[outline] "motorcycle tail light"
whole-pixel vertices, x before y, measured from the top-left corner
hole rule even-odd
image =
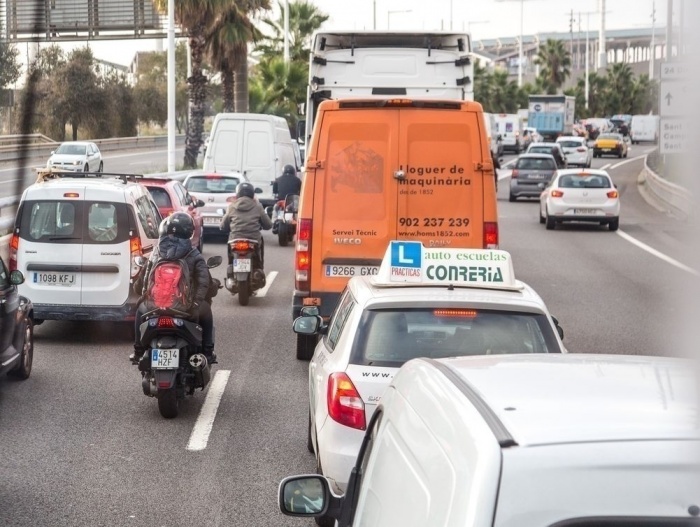
[[[328,382],[327,401],[329,416],[337,422],[349,427],[360,430],[365,430],[366,426],[365,413],[365,406],[357,390],[349,377],[343,372],[338,372],[330,375]]]
[[[162,328],[174,328],[176,325],[175,320],[171,317],[159,317],[157,327]]]
[[[232,251],[239,252],[246,252],[252,249],[251,245],[248,241],[244,241],[238,240],[240,241],[235,241],[230,244]]]

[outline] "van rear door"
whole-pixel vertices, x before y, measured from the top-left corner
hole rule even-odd
[[[475,163],[481,160],[481,133],[483,122],[479,122],[480,115],[473,111],[462,111],[459,103],[447,103],[444,109],[402,108],[400,114],[398,167],[404,178],[393,177],[390,183],[396,187],[398,239],[420,240],[427,247],[470,247],[479,248],[483,246],[484,196],[482,172],[475,170]]]
[[[246,120],[244,129],[245,137],[244,146],[243,169],[244,173],[255,187],[261,188],[264,192],[257,198],[265,205],[273,199],[272,194],[272,184],[276,176],[275,165],[274,138],[272,132],[272,123],[262,120]]]
[[[204,164],[204,170],[210,172],[242,171],[243,161],[243,153],[244,121],[239,119],[221,119],[216,123],[216,128],[212,133],[211,143],[208,149]]]
[[[396,238],[397,192],[398,185],[393,176],[398,167],[398,149],[396,137],[399,125],[399,109],[380,109],[373,107],[324,112],[316,126],[325,129],[318,144],[317,163],[313,180],[315,184],[312,217],[312,253],[315,261],[322,264],[311,266],[312,289],[328,292],[340,292],[350,277],[376,273],[389,240]]]
[[[83,208],[84,207],[82,258],[82,289],[81,304],[88,306],[119,306],[125,303],[129,295],[131,257],[130,248],[129,221],[126,203],[113,202],[115,194],[113,189],[86,188]]]

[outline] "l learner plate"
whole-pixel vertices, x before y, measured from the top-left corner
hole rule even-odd
[[[151,353],[151,369],[173,369],[179,367],[179,349],[153,349]]]
[[[251,272],[251,259],[234,259],[233,268],[234,272]]]
[[[325,277],[342,277],[365,276],[370,276],[377,275],[379,271],[379,266],[348,265],[325,265]]]
[[[76,285],[76,275],[73,273],[55,273],[33,272],[33,283],[43,285],[56,286],[71,287]]]

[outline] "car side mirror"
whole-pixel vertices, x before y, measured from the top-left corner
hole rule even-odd
[[[281,512],[286,515],[298,517],[328,517],[336,520],[340,518],[344,497],[334,495],[326,478],[320,475],[300,475],[287,477],[280,482],[278,500]]]
[[[213,256],[207,259],[207,267],[211,269],[217,267],[221,264],[223,260],[222,256],[218,255],[217,256]]]
[[[257,187],[256,187],[254,191],[255,194],[259,194],[263,193],[263,190],[261,188]]]
[[[564,340],[564,332],[563,328],[559,325],[559,322],[557,318],[553,316],[551,316],[551,318],[555,325],[557,332],[559,336],[562,341]]]
[[[54,155],[55,154],[55,150],[52,150],[50,153],[50,155]]]
[[[293,321],[293,331],[298,334],[305,335],[314,335],[318,334],[322,326],[322,318],[319,316],[301,316]]]
[[[25,280],[24,276],[22,272],[18,270],[12,270],[9,277],[11,285],[18,285],[23,284]]]

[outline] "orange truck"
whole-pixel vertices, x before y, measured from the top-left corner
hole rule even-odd
[[[331,100],[320,103],[307,156],[299,213],[295,259],[295,289],[293,297],[293,318],[297,317],[304,306],[316,306],[324,319],[330,316],[349,277],[376,274],[390,240],[416,240],[428,247],[498,248],[498,233],[495,176],[480,103],[470,101],[367,98]],[[311,359],[316,342],[315,338],[297,334],[297,359]]]

